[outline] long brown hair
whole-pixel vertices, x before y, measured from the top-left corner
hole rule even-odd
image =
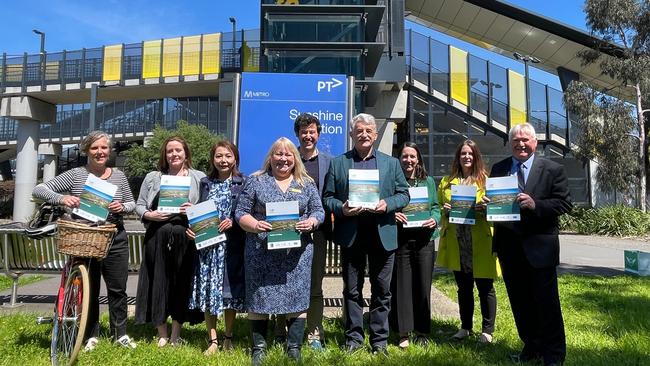
[[[232,176],[237,176],[241,178],[242,174],[239,169],[240,159],[239,152],[237,148],[234,144],[227,140],[220,140],[211,147],[209,157],[210,165],[208,173],[208,177],[211,179],[217,179],[219,174],[219,173],[214,164],[214,156],[216,152],[217,148],[222,147],[227,149],[231,151],[235,159],[235,163],[233,167],[231,172]]]
[[[415,168],[415,178],[420,181],[423,181],[427,179],[428,174],[424,165],[422,155],[419,148],[415,142],[408,141],[403,143],[403,144],[399,151],[400,153],[399,159],[401,164],[401,156],[403,152],[404,148],[408,147],[409,148],[413,148],[416,152],[418,162]]]
[[[456,178],[464,179],[460,159],[461,151],[464,146],[468,146],[472,151],[473,157],[473,161],[471,173],[469,177],[467,177],[469,183],[475,183],[480,188],[484,188],[488,174],[479,147],[473,140],[468,139],[459,144],[455,153],[451,168],[450,181]]]
[[[186,142],[182,137],[178,136],[171,136],[166,139],[161,146],[159,159],[158,164],[158,169],[160,172],[167,173],[169,169],[169,165],[166,158],[166,148],[168,143],[172,141],[176,141],[182,144],[185,154],[185,162],[184,164],[185,168],[190,169],[192,168],[191,157],[191,152],[189,147]]]

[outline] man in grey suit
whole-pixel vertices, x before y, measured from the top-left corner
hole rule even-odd
[[[331,239],[331,215],[326,212],[325,222],[313,233],[314,247],[314,252],[312,264],[310,295],[310,304],[307,314],[308,343],[313,349],[322,350],[322,345],[324,341],[324,333],[322,325],[323,313],[323,296],[322,283],[325,272],[327,240]],[[325,178],[331,161],[333,157],[329,154],[318,149],[317,145],[322,128],[319,119],[309,114],[303,113],[296,118],[294,125],[294,131],[299,141],[299,150],[302,161],[308,174],[315,181],[322,200]]]
[[[348,352],[354,352],[362,346],[364,340],[363,319],[363,298],[362,293],[366,261],[368,262],[369,278],[371,285],[371,297],[369,313],[369,338],[373,354],[387,354],[388,322],[388,314],[390,310],[390,285],[394,260],[394,254],[397,247],[397,230],[394,212],[404,207],[409,203],[408,186],[398,160],[374,149],[373,145],[377,138],[377,128],[375,120],[372,115],[362,113],[352,118],[350,135],[354,145],[353,149],[333,159],[330,165],[326,180],[323,198],[326,209],[335,214],[333,237],[334,243],[342,247],[342,261],[344,286],[343,295],[345,306],[346,347]],[[379,173],[379,203],[372,209],[357,207],[351,207],[348,200],[349,192],[349,169],[377,169]]]
[[[492,168],[490,177],[517,175],[520,189],[517,199],[521,209],[521,220],[517,222],[497,222],[494,226],[493,248],[497,252],[518,333],[524,344],[522,351],[510,357],[516,363],[540,360],[547,366],[563,364],[566,354],[565,334],[558,290],[557,273],[556,269],[559,263],[559,230],[558,217],[572,209],[568,186],[568,180],[563,167],[559,164],[535,154],[537,143],[534,127],[527,123],[513,126],[509,133],[509,141],[513,156],[496,163]]]

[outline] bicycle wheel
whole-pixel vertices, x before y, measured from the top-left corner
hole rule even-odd
[[[52,334],[51,353],[51,357],[52,365],[71,365],[74,363],[83,343],[88,314],[90,292],[89,288],[90,284],[87,270],[85,265],[74,265],[71,270],[61,292],[60,289],[56,307]]]

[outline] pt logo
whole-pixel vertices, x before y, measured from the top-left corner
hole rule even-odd
[[[343,84],[343,82],[337,79],[332,77],[331,80],[323,81],[318,81],[317,84],[317,92],[321,92],[324,88],[329,93],[332,89],[337,87]]]

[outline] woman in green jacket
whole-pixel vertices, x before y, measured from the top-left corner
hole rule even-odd
[[[398,231],[398,247],[396,251],[391,284],[392,300],[390,318],[393,329],[399,332],[400,339],[398,344],[401,349],[409,346],[409,333],[415,331],[415,343],[426,343],[427,336],[430,332],[431,315],[430,300],[434,252],[434,240],[438,235],[437,228],[440,221],[440,213],[434,179],[427,175],[419,148],[414,142],[406,142],[401,149],[399,158],[403,172],[410,187],[412,203],[414,194],[411,189],[417,187],[426,187],[427,197],[425,205],[427,214],[422,223],[416,227],[408,228],[409,219],[408,206],[401,212],[395,212],[395,218],[399,224]]]
[[[493,283],[497,275],[497,264],[496,257],[492,252],[492,227],[487,221],[481,204],[476,206],[476,220],[474,225],[454,224],[449,223],[448,213],[451,208],[451,185],[473,185],[477,187],[476,203],[481,203],[485,192],[485,186],[488,175],[479,148],[473,140],[465,140],[456,150],[451,169],[451,174],[442,178],[438,191],[438,199],[444,210],[439,249],[436,264],[443,266],[453,271],[458,288],[458,299],[461,322],[461,328],[452,338],[456,340],[461,340],[469,336],[472,330],[474,307],[474,282],[478,289],[482,318],[482,330],[478,340],[483,343],[491,343],[496,314],[496,298]]]

